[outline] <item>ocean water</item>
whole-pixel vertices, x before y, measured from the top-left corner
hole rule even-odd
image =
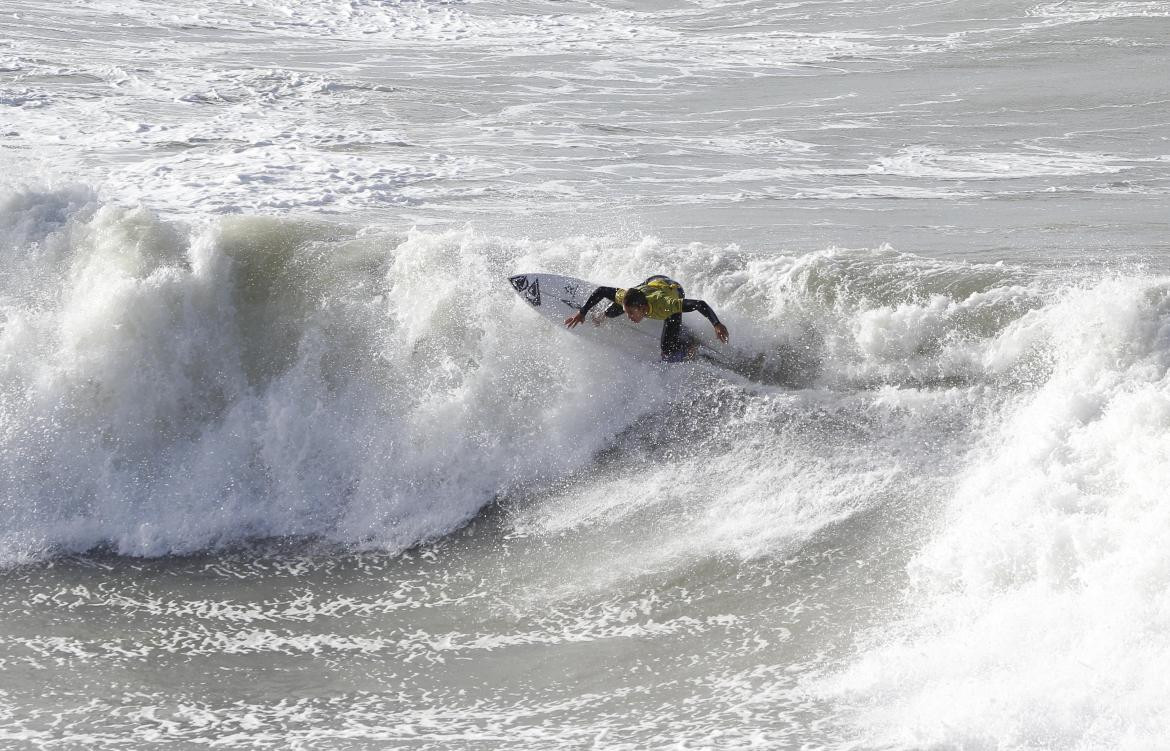
[[[1170,739],[1170,2],[623,0],[263,0],[211,2],[5,0],[0,22],[0,747],[18,749],[234,748],[245,749],[1161,749]],[[713,306],[730,329],[735,370],[634,360],[550,327],[514,295],[505,277],[538,270],[621,285],[666,272]]]

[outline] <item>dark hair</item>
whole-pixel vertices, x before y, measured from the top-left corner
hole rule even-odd
[[[648,300],[644,291],[634,288],[627,291],[623,300],[623,307],[628,308],[632,306],[641,307],[649,307]]]

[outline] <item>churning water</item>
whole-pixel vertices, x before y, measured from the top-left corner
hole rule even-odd
[[[1156,749],[1170,732],[1170,241],[1170,2],[577,1],[84,2],[7,1],[0,17],[0,743],[10,748],[593,749]],[[550,327],[515,297],[505,277],[531,270],[622,285],[665,272],[713,305],[730,329],[737,371],[631,360]]]

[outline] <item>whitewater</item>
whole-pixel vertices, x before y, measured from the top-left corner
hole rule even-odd
[[[1170,3],[1153,0],[1042,3],[842,0],[402,0],[194,2],[7,0],[0,19],[0,747],[19,749],[748,749],[1160,749],[1170,738],[1170,127]],[[710,303],[730,329],[729,370],[704,361],[665,367],[550,327],[512,292],[508,275],[549,272],[623,286],[664,272]]]

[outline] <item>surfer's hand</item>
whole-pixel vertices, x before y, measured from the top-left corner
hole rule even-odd
[[[579,312],[565,319],[564,324],[570,329],[578,325],[583,322],[584,318],[582,314]]]
[[[724,343],[728,342],[729,336],[729,332],[725,325],[721,324],[715,324],[714,329],[719,340]]]

